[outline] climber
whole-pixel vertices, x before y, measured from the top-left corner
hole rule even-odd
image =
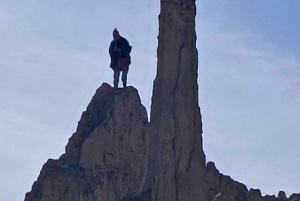
[[[118,88],[119,78],[121,70],[122,72],[122,77],[123,87],[126,87],[127,83],[127,76],[129,68],[131,61],[130,55],[131,49],[132,48],[127,40],[119,34],[118,30],[115,28],[113,32],[113,40],[110,45],[109,50],[109,52],[111,59],[110,67],[114,70],[114,88]]]

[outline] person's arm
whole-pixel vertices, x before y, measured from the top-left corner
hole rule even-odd
[[[115,58],[113,48],[114,46],[112,41],[109,48],[109,52],[111,60],[110,65],[110,66],[113,70],[115,66],[116,61],[115,63]]]
[[[129,44],[128,40],[125,39],[125,49],[128,55],[129,55],[129,54],[131,51],[131,46]]]
[[[109,53],[112,60],[113,54],[113,42],[111,42],[109,49]]]

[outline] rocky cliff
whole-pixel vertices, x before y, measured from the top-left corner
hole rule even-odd
[[[228,176],[224,175],[218,171],[214,163],[209,161],[206,166],[206,174],[205,172],[206,178],[206,200],[209,201],[300,201],[300,194],[292,194],[288,199],[286,196],[284,191],[280,191],[277,196],[273,195],[268,195],[262,196],[260,189],[250,189],[249,191],[245,185],[232,179]]]
[[[248,190],[245,185],[234,180],[220,173],[212,162],[206,164],[202,146],[202,127],[201,116],[198,101],[197,68],[198,64],[196,44],[195,21],[196,9],[194,0],[161,0],[161,10],[159,18],[158,54],[157,73],[154,83],[150,119],[149,124],[146,111],[140,100],[137,90],[132,87],[121,89],[115,89],[104,83],[96,92],[79,122],[77,130],[70,139],[66,147],[66,152],[57,160],[49,159],[42,169],[37,181],[33,184],[31,192],[26,194],[25,201],[284,201],[300,201],[300,194],[294,194],[287,199],[284,192],[279,192],[278,196],[262,196],[259,190],[252,189]]]
[[[25,201],[70,201],[109,200],[121,200],[128,195],[134,194],[139,190],[145,173],[147,161],[147,149],[149,133],[149,125],[146,110],[141,104],[137,90],[132,87],[116,90],[107,84],[103,84],[97,91],[87,108],[87,110],[83,113],[76,132],[71,137],[66,147],[66,153],[57,160],[50,159],[43,167],[37,180],[32,187],[32,191],[26,194]]]
[[[151,196],[153,200],[166,201],[164,200],[181,201],[193,201],[205,199],[204,186],[205,159],[202,147],[202,128],[200,112],[198,101],[197,69],[198,65],[196,45],[195,20],[196,10],[195,5],[195,1],[189,0],[161,0],[161,8],[159,19],[158,53],[157,74],[154,83],[150,121],[150,130],[149,163],[144,188],[152,191]]]
[[[149,142],[151,138],[148,120],[145,108],[141,104],[137,91],[132,86],[124,89],[114,89],[107,84],[103,84],[96,92],[85,112],[83,113],[77,129],[70,139],[66,147],[66,153],[61,156],[58,160],[49,159],[42,169],[37,181],[33,184],[31,192],[26,194],[25,201],[89,201],[94,200],[117,201],[143,201],[158,200],[158,196],[152,197],[160,189],[154,189],[164,184],[172,185],[177,184],[181,185],[180,180],[175,183],[168,183],[162,180],[160,185],[154,186],[148,186],[145,189],[146,172],[156,165],[148,164],[148,156]],[[199,183],[204,184],[203,188],[199,188],[205,197],[194,200],[203,201],[300,201],[300,194],[292,194],[288,199],[283,191],[279,192],[277,196],[262,196],[260,190],[256,189],[250,189],[249,191],[245,185],[234,180],[218,171],[214,163],[208,162],[204,168],[204,176]],[[154,142],[154,146],[159,151],[158,146]],[[164,198],[168,201],[173,201],[172,199]],[[181,200],[189,199],[184,196]]]

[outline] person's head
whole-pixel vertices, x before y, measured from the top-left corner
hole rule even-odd
[[[120,35],[118,30],[117,29],[116,27],[113,32],[113,37],[115,41],[118,41],[120,39]]]

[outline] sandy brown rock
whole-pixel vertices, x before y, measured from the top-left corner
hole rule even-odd
[[[113,95],[115,91],[112,87],[104,83],[96,92],[96,93],[89,104],[85,112],[84,111],[80,120],[76,131],[69,140],[69,141],[66,147],[66,153],[64,158],[68,164],[74,165],[78,165],[79,156],[81,149],[82,144],[84,141],[92,132],[106,117],[106,109],[105,104],[107,104]]]
[[[89,136],[82,144],[79,160],[79,167],[91,171],[93,174],[102,175],[101,179],[103,184],[102,188],[98,187],[97,191],[99,195],[104,194],[116,197],[109,200],[120,200],[128,193],[138,191],[146,169],[147,157],[148,135],[148,121],[145,108],[141,104],[138,96],[137,91],[132,88],[125,88],[114,93],[113,98],[110,102],[111,107],[107,108],[106,113],[109,114],[102,122]],[[112,182],[107,178],[113,178],[113,182]]]
[[[246,199],[247,189],[245,185],[232,179],[228,176],[224,175],[218,171],[214,163],[212,162],[208,162],[206,166],[206,182],[207,196],[207,200],[220,200],[224,199],[228,200],[232,199],[238,201],[242,200],[243,201]]]
[[[204,189],[205,175],[204,177],[205,159],[202,147],[202,128],[200,112],[198,101],[197,71],[198,65],[196,45],[195,22],[195,1],[189,0],[161,0],[161,9],[159,20],[158,57],[157,75],[154,84],[151,110],[150,131],[151,135],[149,148],[150,154],[150,161],[147,174],[146,189],[150,188],[152,191],[152,199],[162,201],[170,200],[175,201],[201,201],[205,200]]]
[[[219,193],[210,201],[236,201],[232,196],[224,193]]]
[[[245,201],[259,201],[261,198],[262,197],[261,192],[259,189],[250,189],[248,193],[247,194]]]
[[[205,157],[202,146],[202,125],[198,99],[197,71],[198,67],[195,26],[195,17],[196,11],[195,0],[161,0],[161,10],[159,18],[158,57],[157,75],[154,82],[151,110],[151,122],[149,127],[145,108],[141,104],[137,91],[132,87],[117,90],[104,83],[97,91],[80,120],[76,131],[69,140],[65,153],[57,160],[48,160],[42,169],[37,181],[33,184],[31,192],[26,194],[25,201],[153,201],[300,201],[300,194],[294,194],[286,199],[282,192],[277,196],[262,196],[259,190],[247,190],[246,186],[219,172],[213,163],[205,164]]]
[[[292,194],[288,199],[286,196],[284,191],[280,191],[277,197],[274,195],[266,195],[262,196],[260,189],[250,189],[249,191],[245,185],[232,179],[229,176],[221,174],[213,162],[208,162],[206,166],[206,191],[207,189],[206,196],[207,194],[206,201],[218,201],[216,200],[228,201],[232,200],[233,201],[283,201],[300,200],[300,194]]]
[[[25,201],[87,201],[94,200],[119,201],[128,195],[135,195],[140,188],[145,172],[147,165],[147,150],[149,134],[147,113],[139,98],[137,90],[132,87],[128,87],[124,89],[114,89],[107,84],[103,84],[97,91],[80,120],[78,126],[77,130],[70,139],[66,149],[66,153],[58,160],[51,159],[44,165],[38,178],[34,184],[31,191],[26,194]]]
[[[279,201],[278,197],[277,199],[275,195],[265,195],[267,196],[263,196],[260,200],[261,201]]]
[[[277,196],[280,200],[284,200],[287,199],[286,195],[284,191],[279,191],[278,196]]]
[[[292,194],[288,199],[288,201],[300,201],[300,194],[296,193]]]
[[[78,169],[73,168],[68,166],[62,161],[50,159],[45,164],[42,169],[40,174],[37,180],[32,187],[32,191],[26,194],[25,201],[47,201],[70,200],[79,201],[78,192],[79,181],[83,173],[83,172]]]

